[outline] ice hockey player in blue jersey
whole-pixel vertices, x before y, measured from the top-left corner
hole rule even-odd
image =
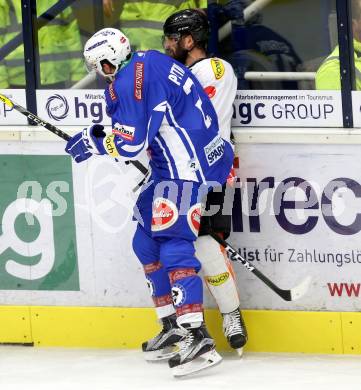
[[[138,222],[133,241],[133,249],[143,266],[159,317],[164,317],[176,310],[178,328],[174,334],[174,343],[179,342],[179,351],[170,350],[168,362],[174,376],[181,376],[213,366],[221,361],[221,356],[215,351],[215,345],[204,324],[203,311],[203,291],[202,280],[197,274],[201,266],[195,255],[194,243],[198,234],[202,201],[209,190],[224,183],[232,166],[233,152],[230,143],[220,137],[217,116],[213,107],[198,81],[188,69],[173,59],[156,51],[131,52],[128,38],[117,29],[105,28],[92,36],[85,45],[84,54],[87,66],[96,71],[110,82],[105,92],[108,114],[112,120],[112,133],[106,133],[102,125],[93,125],[86,128],[69,140],[66,149],[76,162],[84,161],[94,154],[106,155],[119,159],[135,159],[145,149],[150,156],[151,175],[141,192],[137,201],[135,216]],[[153,342],[162,343],[161,336]]]

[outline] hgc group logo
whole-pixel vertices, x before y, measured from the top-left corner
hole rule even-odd
[[[54,94],[48,98],[46,105],[46,109],[49,117],[57,121],[60,121],[66,118],[69,112],[69,105],[66,98],[63,96],[58,94]]]

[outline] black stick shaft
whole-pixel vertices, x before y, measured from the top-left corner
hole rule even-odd
[[[72,137],[55,126],[48,122],[40,118],[36,115],[27,110],[27,109],[12,101],[13,108],[24,115],[36,124],[41,126],[45,128],[58,136],[63,139],[67,141]],[[148,173],[148,169],[144,165],[138,161],[134,160],[129,160],[129,162],[137,168],[141,172],[145,175]]]
[[[281,289],[276,285],[267,277],[263,273],[257,269],[242,257],[240,253],[236,250],[228,243],[220,237],[214,232],[209,232],[210,236],[216,240],[220,245],[224,247],[230,260],[236,262],[240,262],[248,270],[253,273],[270,288],[277,294],[282,298],[287,301],[291,300],[291,290],[285,290]]]

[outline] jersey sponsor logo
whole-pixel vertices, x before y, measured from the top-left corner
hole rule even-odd
[[[144,73],[144,63],[142,62],[136,62],[135,65],[135,70],[134,89],[134,95],[137,100],[141,100],[142,98],[143,87]]]
[[[133,141],[135,132],[135,127],[125,125],[117,123],[114,126],[113,130],[112,128],[112,133],[119,136],[124,139],[128,141]]]
[[[178,211],[176,206],[173,202],[168,199],[159,197],[155,199],[153,203],[152,216],[152,222],[151,231],[160,231],[166,229],[170,227],[177,221],[178,217]]]
[[[223,156],[224,152],[224,141],[220,136],[216,136],[210,143],[204,147],[204,151],[207,159],[208,165],[211,166],[219,160]]]
[[[229,272],[225,272],[220,274],[212,276],[206,276],[206,279],[207,283],[213,286],[219,286],[226,282],[228,280],[230,275]]]
[[[118,157],[119,155],[119,154],[115,145],[114,140],[114,135],[112,134],[110,135],[109,135],[104,139],[103,144],[107,153],[112,157]]]
[[[117,99],[117,98],[116,94],[114,90],[113,81],[109,86],[108,91],[109,89],[109,94],[112,101],[118,100]]]
[[[193,233],[197,236],[198,236],[198,232],[200,227],[201,216],[202,210],[202,205],[203,204],[199,203],[197,204],[192,206],[189,210],[187,214],[187,221]]]
[[[207,95],[210,99],[214,97],[216,93],[216,88],[213,86],[208,86],[204,88],[204,90]]]
[[[172,294],[173,303],[175,307],[179,307],[179,306],[183,305],[186,299],[186,291],[182,284],[178,284],[178,283],[173,285],[171,290]]]
[[[46,108],[49,117],[54,120],[59,121],[64,119],[68,116],[69,110],[69,105],[67,99],[63,96],[58,94],[54,94],[47,99]]]
[[[212,59],[211,60],[211,65],[216,79],[218,80],[222,78],[224,74],[225,70],[224,66],[221,60],[216,58]]]

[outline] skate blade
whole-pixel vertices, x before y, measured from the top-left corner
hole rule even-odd
[[[243,348],[239,348],[237,349],[236,350],[236,351],[239,357],[241,358],[243,355]]]
[[[143,352],[143,353],[145,360],[149,362],[156,361],[168,360],[172,357],[175,356],[178,352],[178,348],[176,347],[167,347],[169,348],[165,348],[162,350]]]
[[[181,377],[198,372],[202,370],[206,369],[218,364],[222,361],[222,357],[218,354],[216,350],[212,350],[201,355],[194,360],[189,362],[172,368],[171,370],[174,377]]]

